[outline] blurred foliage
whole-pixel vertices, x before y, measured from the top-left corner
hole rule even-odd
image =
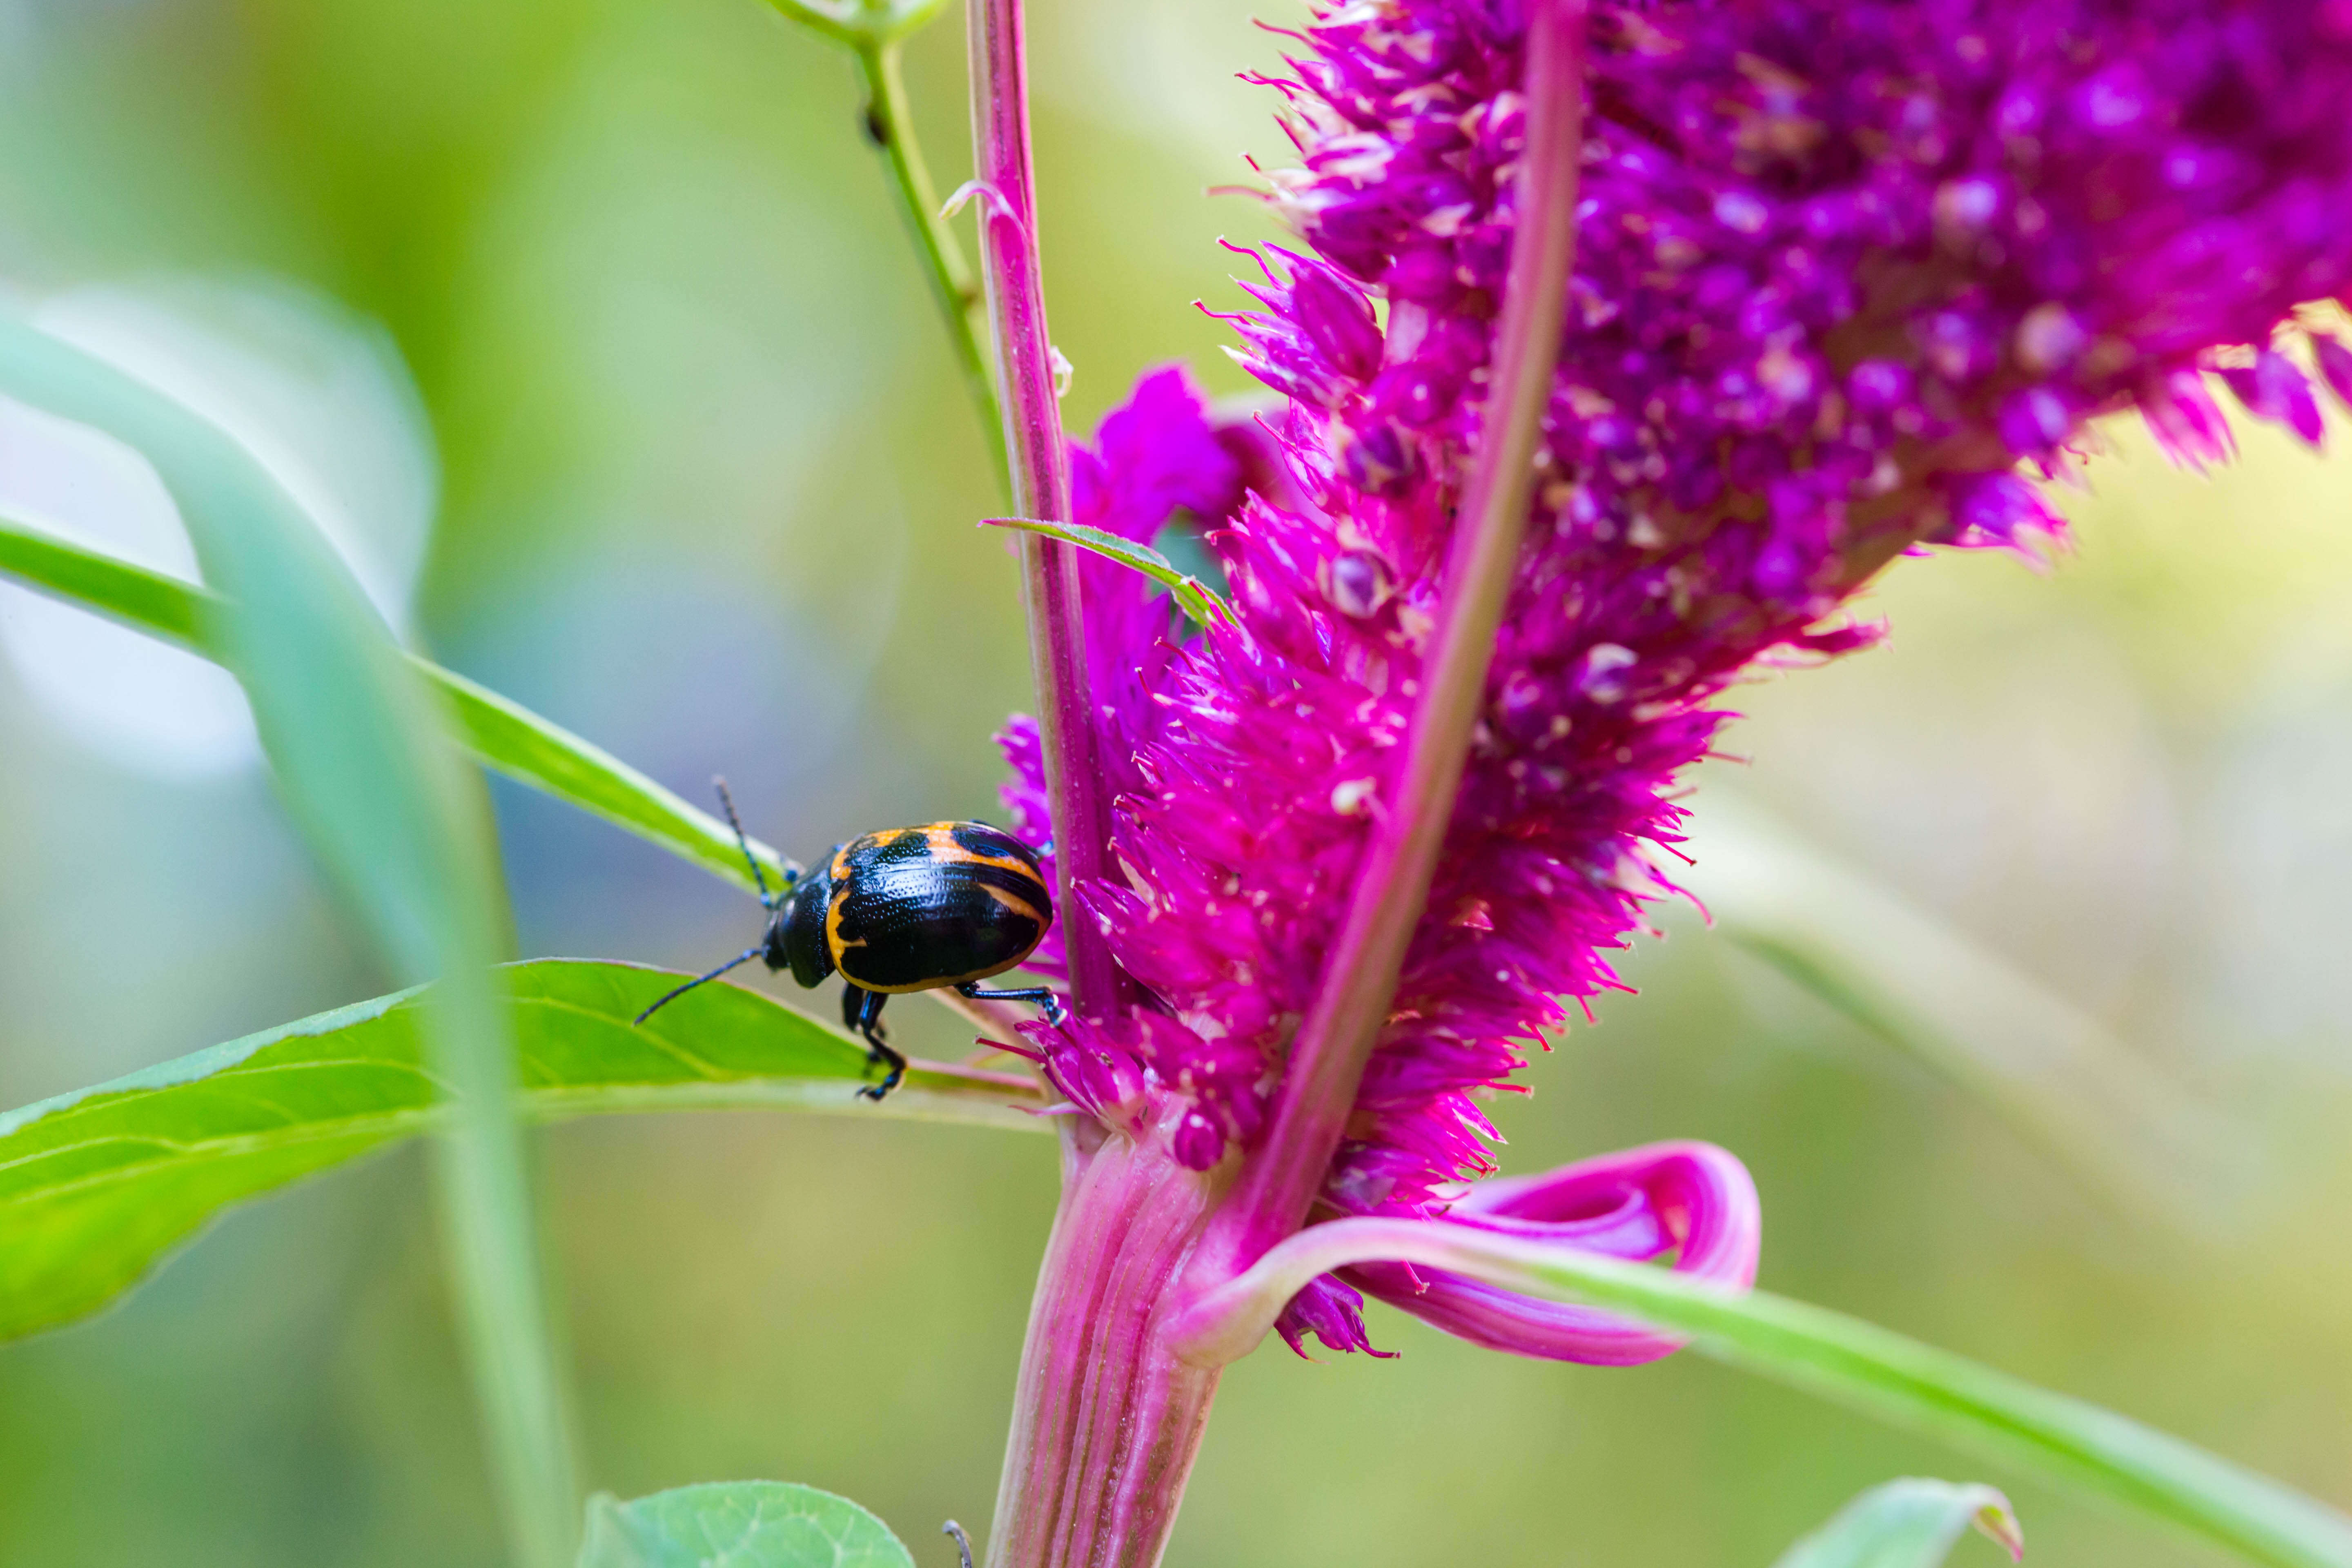
[[[443,452],[446,502],[418,615],[428,650],[698,798],[725,771],[760,836],[799,856],[881,822],[991,812],[998,765],[986,737],[1026,691],[1015,575],[1003,542],[969,526],[996,509],[986,456],[875,153],[861,139],[852,63],[753,0],[0,0],[0,278],[27,291],[175,269],[286,272],[384,322],[414,368]],[[1518,1171],[1658,1136],[1713,1137],[1750,1162],[1769,1214],[1763,1280],[2118,1408],[2347,1504],[2342,1414],[2352,1407],[2352,1261],[2321,1244],[2352,1199],[2341,943],[2352,922],[2352,471],[2248,430],[2243,462],[2206,480],[2173,472],[2126,429],[2077,499],[2078,555],[2042,576],[1996,556],[1904,563],[1878,595],[1892,647],[1744,691],[1742,792],[2031,973],[2194,1092],[2249,1162],[2197,1240],[2118,1226],[2032,1146],[1761,963],[1688,924],[1628,955],[1641,997],[1613,999],[1495,1110]],[[749,1113],[586,1122],[552,1134],[546,1163],[594,1484],[627,1497],[714,1476],[787,1476],[860,1499],[940,1564],[937,1519],[985,1517],[1055,1173],[1045,1145],[983,1131]],[[15,1565],[488,1564],[499,1539],[413,1153],[395,1153],[238,1215],[115,1314],[0,1353],[0,1560]],[[1376,1311],[1375,1337],[1403,1359],[1318,1366],[1264,1351],[1229,1373],[1170,1563],[1761,1564],[1866,1484],[1942,1462],[1925,1446],[1687,1356],[1627,1372],[1509,1362]],[[390,987],[327,900],[259,778],[152,779],[82,750],[0,665],[0,1103],[14,1106]],[[1257,206],[1200,193],[1283,153],[1268,94],[1232,79],[1276,52],[1238,0],[1044,1],[1032,13],[1047,286],[1081,429],[1146,365],[1182,357],[1214,391],[1243,389],[1192,300],[1234,303],[1216,234],[1266,235]],[[523,950],[708,966],[756,931],[751,900],[599,823],[497,786]],[[2021,1485],[2040,1561],[2166,1568],[2209,1558]],[[908,47],[915,114],[942,184],[963,177],[961,38],[953,13]],[[971,1036],[941,1011],[893,1015],[913,1049],[961,1056]]]
[[[1990,1486],[1906,1478],[1879,1485],[1851,1502],[1819,1531],[1794,1544],[1773,1568],[1936,1568],[1971,1525],[2021,1560],[2023,1553],[2023,1533],[2003,1494]]]
[[[873,1515],[848,1500],[809,1488],[773,1481],[696,1484],[623,1503],[604,1493],[590,1498],[579,1568],[700,1568],[723,1563],[728,1568],[911,1568],[912,1560],[901,1542]]]

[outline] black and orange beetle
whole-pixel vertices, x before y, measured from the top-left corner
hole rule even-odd
[[[977,982],[1016,966],[1034,950],[1052,925],[1052,893],[1034,853],[1013,835],[982,822],[949,821],[876,832],[835,847],[815,870],[791,877],[782,893],[771,893],[721,780],[719,792],[770,916],[762,942],[718,968],[664,994],[636,1017],[637,1025],[676,997],[755,958],[811,988],[837,970],[844,979],[843,1022],[864,1037],[886,1077],[858,1092],[877,1101],[901,1082],[908,1061],[888,1045],[879,1016],[889,994],[947,987],[972,999],[1034,1002],[1058,1025],[1064,1016],[1057,998],[1045,987],[984,991]]]

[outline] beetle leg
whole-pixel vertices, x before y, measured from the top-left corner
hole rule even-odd
[[[1008,989],[982,989],[974,982],[962,982],[953,987],[963,996],[975,1000],[1031,1002],[1040,1006],[1050,1024],[1058,1028],[1066,1021],[1066,1013],[1057,995],[1047,987],[1036,987]]]
[[[879,1020],[887,994],[847,984],[844,994],[844,1016],[845,1024],[864,1037],[869,1047],[869,1063],[885,1065],[887,1071],[881,1083],[860,1088],[858,1095],[878,1102],[900,1083],[907,1069],[907,1058],[886,1044],[887,1033]]]

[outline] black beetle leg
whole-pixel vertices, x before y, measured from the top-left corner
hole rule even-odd
[[[993,990],[981,988],[976,982],[962,982],[954,987],[962,996],[975,1000],[1031,1002],[1040,1006],[1050,1024],[1058,1028],[1066,1021],[1066,1013],[1057,995],[1047,987],[1035,987]]]
[[[887,1033],[879,1020],[887,994],[849,985],[845,987],[843,1008],[845,1025],[863,1037],[869,1047],[869,1062],[886,1065],[886,1075],[881,1083],[858,1089],[858,1094],[878,1102],[900,1083],[908,1065],[905,1057],[887,1045]]]

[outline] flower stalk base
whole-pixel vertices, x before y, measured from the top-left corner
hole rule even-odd
[[[1219,1192],[1215,1180],[1183,1169],[1149,1137],[1138,1142],[1089,1128],[1066,1130],[1064,1193],[1033,1302],[987,1568],[1150,1568],[1161,1559],[1206,1423],[1220,1373],[1180,1361],[1171,1348],[1169,1324],[1177,1305],[1176,1279],[1196,1245]]]

